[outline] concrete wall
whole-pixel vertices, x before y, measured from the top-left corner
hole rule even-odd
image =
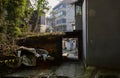
[[[55,57],[55,60],[59,62],[60,61],[62,60],[62,36],[64,36],[64,34],[59,34],[53,35],[55,34],[50,34],[48,35],[43,35],[27,37],[22,39],[17,40],[17,42],[16,42],[18,46],[23,46],[33,48],[40,49],[44,49],[48,51],[51,56]]]
[[[86,43],[87,41],[87,46],[86,61],[88,65],[93,65],[102,67],[119,68],[120,68],[120,60],[119,62],[120,56],[120,0],[87,0],[86,6],[87,8],[86,12],[87,18],[87,23],[86,27],[87,35],[86,33],[87,38]]]

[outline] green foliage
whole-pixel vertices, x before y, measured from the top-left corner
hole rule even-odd
[[[8,53],[12,51],[10,50],[16,50],[14,49],[16,45],[15,44],[16,37],[17,37],[22,34],[20,28],[18,27],[22,24],[23,24],[22,18],[25,16],[25,12],[27,4],[27,0],[2,0],[2,3],[0,3],[0,16],[2,13],[2,22],[0,24],[0,45],[1,43],[4,47],[3,46],[4,50],[3,52],[7,51],[6,52]]]
[[[3,25],[0,25],[0,33],[6,33],[7,28],[5,24],[1,24]]]
[[[11,36],[16,37],[20,34],[21,34],[21,30],[17,27],[21,26],[19,25],[23,23],[22,22],[21,17],[22,19],[25,15],[25,12],[26,8],[27,0],[3,0],[2,2],[3,4],[3,8],[5,12],[6,10],[6,13],[4,19],[5,19],[4,22],[8,21],[7,22],[7,23],[5,27],[7,27],[7,31],[6,29],[7,33],[8,34]],[[4,28],[3,26],[2,29]]]
[[[25,24],[24,29],[26,26],[26,30],[28,25],[29,27],[29,23],[31,19],[31,17],[34,11],[34,9],[31,4],[30,1],[31,0],[27,0],[26,8],[25,9],[25,13],[24,20]]]
[[[6,39],[6,34],[2,33],[0,33],[0,44],[5,44],[7,37]]]
[[[18,37],[18,36],[22,34],[22,33],[19,27],[15,27],[14,36]]]
[[[26,0],[3,0],[3,6],[4,8],[7,12],[7,17],[6,17],[9,21],[14,20],[15,23],[17,21],[15,20],[24,16],[24,13],[26,5]]]
[[[22,34],[22,33],[19,27],[18,27],[13,24],[8,27],[9,29],[7,32],[10,36],[15,37],[16,37]]]
[[[46,12],[44,11],[49,9],[47,5],[48,5],[48,2],[45,0],[37,0],[36,6],[37,8],[38,13],[41,15],[41,14]]]

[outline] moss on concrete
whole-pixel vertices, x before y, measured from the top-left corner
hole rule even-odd
[[[95,67],[86,67],[86,69],[82,77],[83,78],[91,78],[91,77],[93,74],[95,70]]]

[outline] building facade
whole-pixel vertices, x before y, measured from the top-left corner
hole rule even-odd
[[[55,31],[64,32],[68,32],[73,31],[73,26],[75,23],[75,6],[70,4],[69,1],[64,0],[62,1],[58,4],[58,5],[53,8],[53,10],[55,13],[55,22],[54,20],[55,24],[53,28],[54,30]]]

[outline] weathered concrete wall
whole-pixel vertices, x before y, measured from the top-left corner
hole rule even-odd
[[[104,67],[116,68],[120,68],[120,60],[119,62],[120,56],[120,0],[87,0],[87,25],[86,29],[87,33],[87,49],[86,60],[88,65],[94,65]]]
[[[38,36],[28,37],[23,39],[19,39],[17,42],[17,44],[20,46],[24,46],[32,48],[30,47],[34,48],[39,49],[44,49],[48,51],[51,56],[55,57],[55,60],[61,60],[62,58],[62,36],[64,35],[44,35],[42,36]]]

